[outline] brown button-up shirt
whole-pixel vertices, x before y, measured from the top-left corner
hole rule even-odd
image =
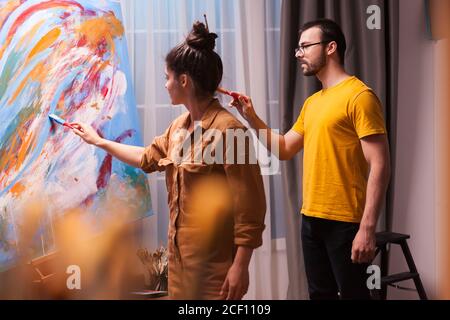
[[[176,277],[188,277],[182,269],[202,268],[189,281],[198,283],[199,278],[205,279],[198,290],[199,295],[191,297],[197,298],[217,296],[227,272],[232,263],[235,246],[245,246],[256,248],[262,244],[262,233],[265,227],[264,222],[266,207],[264,188],[259,165],[251,157],[253,145],[247,138],[244,143],[239,143],[238,138],[229,134],[247,133],[246,127],[214,99],[205,112],[201,121],[190,134],[187,130],[191,120],[188,112],[175,119],[164,134],[155,138],[152,144],[146,148],[141,163],[141,168],[146,172],[165,171],[170,215],[168,236],[169,262],[169,294],[177,291],[172,286],[183,286],[183,279],[170,283]],[[170,263],[179,264],[180,268],[170,268]],[[175,295],[175,297],[188,298],[191,296]]]

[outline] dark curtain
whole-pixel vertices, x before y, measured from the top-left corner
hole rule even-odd
[[[330,18],[340,24],[347,40],[347,49],[345,61],[345,68],[348,73],[356,76],[373,89],[380,99],[383,105],[390,145],[392,174],[384,210],[380,219],[379,229],[390,230],[393,211],[393,192],[395,169],[396,115],[398,58],[398,29],[399,13],[397,0],[283,0],[281,21],[280,116],[280,132],[285,133],[291,129],[299,114],[305,99],[315,92],[321,89],[321,83],[314,77],[304,77],[294,55],[294,50],[297,46],[299,38],[298,31],[305,22],[321,18]],[[307,286],[305,277],[300,235],[302,191],[302,153],[295,158],[282,164],[283,193],[285,197],[286,244],[289,280],[288,299],[307,299]],[[368,29],[366,21],[374,13],[367,13],[367,8],[372,5],[377,5],[381,10],[381,29]]]

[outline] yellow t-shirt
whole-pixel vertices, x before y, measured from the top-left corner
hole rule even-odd
[[[333,220],[351,222],[360,222],[362,217],[365,203],[368,174],[368,165],[365,159],[359,139],[374,134],[386,134],[385,126],[380,102],[372,90],[357,78],[353,76],[332,87],[319,91],[306,100],[299,117],[292,130],[304,136],[303,183],[303,205],[301,211],[304,215]]]

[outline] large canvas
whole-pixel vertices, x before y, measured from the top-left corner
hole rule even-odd
[[[50,123],[48,116],[53,113],[71,122],[79,121],[91,124],[105,138],[132,145],[141,145],[135,100],[132,91],[124,31],[121,21],[120,4],[118,0],[0,0],[0,270],[12,265],[20,253],[18,249],[19,233],[25,224],[23,212],[33,199],[37,198],[46,205],[46,215],[40,219],[40,226],[34,237],[32,256],[42,255],[54,249],[52,223],[55,218],[73,208],[84,208],[93,225],[108,213],[108,204],[113,199],[122,199],[136,214],[136,218],[151,214],[150,196],[146,177],[143,172],[119,162],[103,151],[85,143],[68,128]]]

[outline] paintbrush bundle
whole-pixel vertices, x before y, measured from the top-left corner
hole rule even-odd
[[[161,247],[154,252],[150,254],[147,249],[142,248],[138,250],[137,254],[139,258],[144,265],[149,277],[150,282],[149,286],[152,290],[161,291],[167,291],[168,271],[168,261],[167,248]]]

